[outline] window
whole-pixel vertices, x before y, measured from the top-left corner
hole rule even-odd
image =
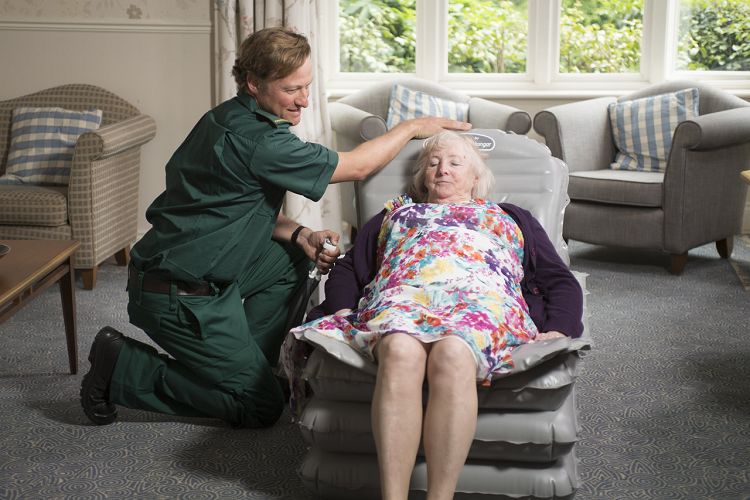
[[[416,52],[416,0],[391,1],[339,0],[338,18],[339,48],[339,55],[340,72],[345,73],[361,72],[368,73],[411,73],[415,72]]]
[[[528,9],[526,0],[449,0],[448,5],[448,73],[526,73],[528,25]]]
[[[559,73],[640,73],[641,45],[643,35],[643,0],[611,0],[605,1],[563,0],[561,6],[559,56]]]
[[[648,84],[675,78],[703,79],[743,96],[750,96],[750,3],[746,0],[322,0],[325,44],[322,52],[328,91],[335,97],[398,73],[411,74],[476,95],[519,97],[583,97],[627,92]]]
[[[750,71],[750,4],[745,0],[680,0],[679,5],[679,22],[676,61],[676,69],[681,70],[710,71]]]

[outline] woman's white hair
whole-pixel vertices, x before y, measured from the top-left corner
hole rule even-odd
[[[471,192],[472,198],[486,198],[490,193],[494,185],[495,179],[493,174],[486,164],[474,141],[470,136],[451,131],[443,131],[425,140],[423,147],[416,161],[411,183],[408,188],[408,193],[414,201],[418,203],[427,201],[428,195],[427,190],[424,184],[426,168],[434,151],[447,148],[449,144],[457,143],[463,147],[468,161],[478,179]]]

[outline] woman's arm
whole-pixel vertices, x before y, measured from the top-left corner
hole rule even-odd
[[[541,333],[557,331],[574,338],[580,337],[583,331],[582,317],[583,311],[583,295],[580,285],[565,263],[560,257],[545,231],[536,219],[529,214],[529,227],[526,231],[532,231],[535,244],[531,251],[535,253],[535,272],[529,287],[530,292],[535,295],[541,295],[542,300],[540,306],[544,308],[544,313],[541,318],[542,324],[537,324]]]

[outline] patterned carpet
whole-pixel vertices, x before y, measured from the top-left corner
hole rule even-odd
[[[675,278],[666,271],[667,257],[657,253],[629,251],[571,243],[572,268],[588,274],[590,323],[594,345],[583,361],[583,372],[577,383],[581,440],[577,448],[581,486],[576,499],[750,499],[750,290],[750,238],[737,240],[732,261],[720,260],[710,244],[691,252],[684,274]],[[91,340],[99,327],[108,324],[142,340],[146,337],[126,322],[123,268],[104,265],[95,292],[77,290],[80,374],[68,375],[59,295],[56,290],[47,291],[0,328],[0,499],[193,498],[311,499],[296,474],[305,446],[288,417],[269,430],[234,430],[218,421],[177,419],[122,408],[117,423],[104,427],[90,426],[80,409],[77,396]]]

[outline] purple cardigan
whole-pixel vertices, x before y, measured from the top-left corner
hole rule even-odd
[[[514,219],[521,229],[525,243],[523,262],[524,277],[521,283],[522,294],[529,307],[530,315],[540,332],[559,331],[573,338],[580,337],[583,331],[582,317],[583,309],[583,297],[580,285],[558,254],[541,225],[528,211],[512,204],[500,203],[500,207]],[[385,209],[366,223],[359,232],[352,248],[337,262],[325,284],[325,300],[308,314],[307,320],[313,320],[345,308],[355,309],[366,285],[375,277],[377,270],[376,254],[377,250],[377,237],[385,215]]]

